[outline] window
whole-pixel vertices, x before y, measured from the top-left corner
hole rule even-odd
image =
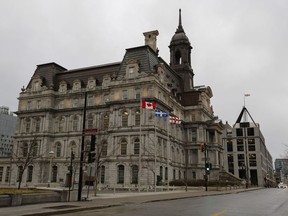
[[[40,126],[41,122],[40,118],[36,118],[35,123],[35,132],[40,132]]]
[[[244,158],[244,154],[238,154],[238,166],[241,167],[245,166]]]
[[[107,156],[108,152],[107,153],[108,149],[108,146],[106,141],[104,141],[102,145],[102,154],[101,155],[102,157]]]
[[[140,142],[138,138],[134,140],[134,153],[135,155],[139,155],[139,150]]]
[[[27,175],[27,182],[32,182],[33,170],[33,166],[28,166]]]
[[[249,165],[252,166],[257,166],[256,155],[257,154],[249,154]]]
[[[122,90],[122,100],[127,100],[128,98],[128,91],[126,90]]]
[[[236,131],[236,136],[243,136],[243,129],[241,128],[237,128]]]
[[[140,124],[140,110],[136,110],[135,113],[135,126],[139,126]]]
[[[91,114],[89,114],[87,120],[87,128],[93,128],[94,126],[93,115]]]
[[[5,182],[8,182],[10,178],[10,170],[11,172],[10,167],[7,167],[6,170]],[[0,177],[0,179],[1,179],[1,178]]]
[[[58,143],[56,145],[56,157],[61,157],[61,145],[62,144]]]
[[[57,167],[55,164],[52,168],[52,178],[51,182],[57,182]]]
[[[120,146],[121,144],[121,150],[120,154],[122,155],[126,155],[127,153],[127,141],[124,139],[122,140]]]
[[[32,108],[32,103],[33,102],[29,101],[27,103],[27,110],[31,110]]]
[[[28,144],[26,143],[24,143],[22,149],[22,153],[23,157],[27,157],[28,155]]]
[[[79,103],[79,99],[78,98],[74,98],[73,101],[73,108],[78,107]]]
[[[102,184],[105,183],[105,166],[101,166],[100,175],[100,181]]]
[[[237,139],[237,151],[244,151],[244,148],[243,139]]]
[[[72,131],[78,131],[78,117],[76,116],[74,116],[72,122]]]
[[[36,104],[36,108],[39,109],[41,108],[41,100],[37,100]]]
[[[18,182],[20,181],[20,177],[21,179],[24,171],[23,168],[23,167],[24,166],[19,166],[18,168],[17,181]]]
[[[233,152],[233,143],[231,139],[227,139],[227,151],[229,152]]]
[[[124,166],[123,165],[119,165],[118,168],[118,174],[117,172],[118,176],[118,180],[117,183],[122,184],[124,183]]]
[[[140,90],[141,89],[137,88],[135,90],[135,99],[140,99]]]
[[[250,136],[254,136],[254,128],[247,128],[247,135]]]
[[[138,184],[138,166],[137,165],[133,165],[132,168],[132,176],[131,174],[132,178],[132,182],[130,183],[134,184]]]
[[[251,151],[255,151],[256,150],[255,143],[255,139],[248,139],[248,150]]]
[[[229,154],[227,155],[228,167],[228,172],[232,173],[233,175],[234,173],[234,161],[233,154]]]
[[[169,168],[165,167],[165,180],[168,180],[168,169]]]
[[[64,130],[65,121],[64,117],[60,117],[59,122],[59,132],[63,132]]]
[[[1,167],[0,168],[0,182],[2,182],[3,173],[3,169],[5,168]]]
[[[104,129],[107,129],[109,126],[109,114],[105,114],[103,118],[103,125]]]
[[[123,111],[122,114],[122,125],[123,127],[128,126],[128,115],[129,117],[128,111]]]
[[[135,67],[129,67],[129,79],[133,79],[135,76]]]
[[[196,142],[197,140],[197,129],[192,129],[192,135],[191,133],[192,138],[192,142]]]
[[[35,157],[38,155],[38,145],[36,141],[34,139],[31,144],[32,146],[32,156]]]
[[[160,166],[160,176],[162,180],[163,178],[163,168],[164,167]]]
[[[26,119],[25,123],[25,127],[26,133],[29,133],[30,131],[31,122],[30,119]]]

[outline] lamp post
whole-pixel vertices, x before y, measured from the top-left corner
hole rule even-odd
[[[49,161],[49,166],[48,181],[48,187],[50,187],[51,178],[52,164],[52,159],[54,155],[54,151],[51,150],[49,153],[50,163]]]

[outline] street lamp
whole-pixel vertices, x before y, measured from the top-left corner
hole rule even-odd
[[[48,187],[50,187],[51,178],[52,164],[52,160],[54,155],[54,151],[51,150],[48,154],[49,154],[50,161],[49,166],[48,181]]]

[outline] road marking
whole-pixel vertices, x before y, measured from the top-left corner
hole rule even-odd
[[[212,216],[218,216],[224,214],[226,210],[222,210],[224,211],[217,212],[211,215]]]

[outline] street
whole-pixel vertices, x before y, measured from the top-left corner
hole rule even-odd
[[[189,198],[166,201],[155,202],[136,205],[127,203],[127,204],[123,206],[100,209],[85,212],[85,216],[111,216],[115,215],[120,216],[141,216],[154,215],[163,216],[161,215],[170,216],[189,216],[193,215],[200,216],[259,216],[288,216],[288,189],[284,189],[268,188],[270,189],[265,189],[234,194]],[[82,214],[83,212],[77,212],[63,215],[70,216]]]

